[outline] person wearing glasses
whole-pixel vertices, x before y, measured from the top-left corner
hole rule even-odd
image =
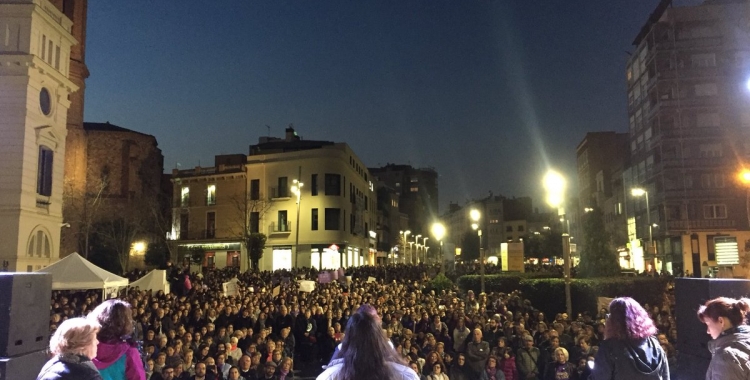
[[[748,359],[750,355],[750,327],[747,323],[747,315],[750,310],[750,299],[736,299],[721,297],[708,301],[700,307],[697,314],[699,319],[707,326],[707,332],[713,340],[709,341],[708,346],[712,356],[706,375],[706,380],[732,380],[747,379],[750,372],[750,363]]]
[[[657,330],[648,314],[638,302],[628,297],[622,297],[613,299],[609,306],[609,313],[606,319],[604,339],[601,343],[593,364],[593,368],[589,380],[630,380],[651,379],[670,380],[670,375],[666,355],[655,336]]]

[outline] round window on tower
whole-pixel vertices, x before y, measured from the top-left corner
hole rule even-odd
[[[40,92],[40,107],[43,114],[49,116],[51,112],[51,96],[48,89],[44,88],[42,88]]]

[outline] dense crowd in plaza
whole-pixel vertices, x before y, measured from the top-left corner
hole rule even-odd
[[[311,292],[301,292],[295,279],[318,279],[318,273],[315,269],[269,272],[241,272],[231,268],[194,273],[168,268],[172,289],[171,294],[155,293],[129,288],[119,296],[131,305],[134,322],[132,340],[140,343],[147,380],[196,379],[292,379],[300,363],[320,368],[328,363],[343,338],[349,317],[364,303],[376,308],[384,332],[399,355],[424,379],[482,379],[497,380],[538,379],[542,380],[587,379],[590,371],[587,361],[593,360],[603,336],[607,309],[595,315],[581,314],[572,317],[564,313],[544,315],[519,293],[460,294],[456,288],[437,293],[425,290],[437,268],[423,265],[392,265],[385,266],[349,268],[342,280],[317,285]],[[51,307],[51,330],[55,330],[63,320],[86,315],[101,302],[101,291],[79,292],[55,291]],[[672,366],[677,354],[674,348],[676,332],[670,301],[663,305],[644,305],[659,330],[658,339]],[[233,278],[238,278],[238,295],[226,296],[221,285]],[[131,281],[144,273],[133,272]]]

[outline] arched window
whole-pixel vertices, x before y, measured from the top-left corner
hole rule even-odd
[[[30,237],[27,249],[27,256],[32,257],[44,257],[49,258],[51,255],[51,242],[48,234],[42,229],[37,229]]]
[[[53,159],[54,154],[53,150],[46,146],[39,146],[38,172],[37,175],[37,194],[45,196],[51,196],[52,190]]]

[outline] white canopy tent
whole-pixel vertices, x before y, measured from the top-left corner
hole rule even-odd
[[[170,292],[170,285],[167,279],[166,270],[152,270],[143,277],[133,282],[128,285],[130,287],[137,287],[141,290],[150,290],[155,293],[160,290],[167,294]]]
[[[52,276],[52,290],[102,289],[106,295],[111,295],[113,291],[116,293],[117,289],[128,285],[129,280],[109,272],[93,264],[75,252],[43,269],[36,271],[42,273],[50,273]]]

